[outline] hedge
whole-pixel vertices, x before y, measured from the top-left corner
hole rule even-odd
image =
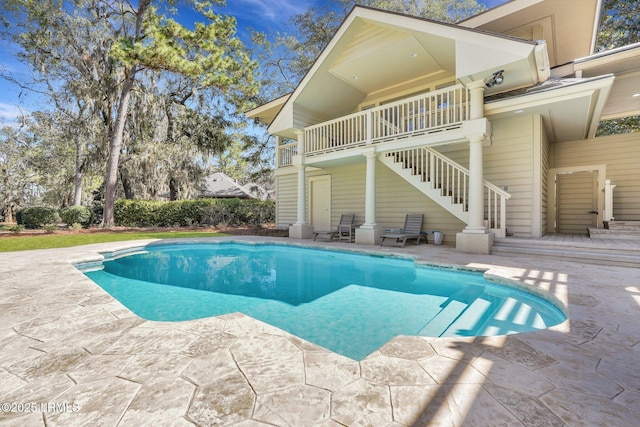
[[[275,222],[275,203],[271,201],[264,201],[253,199],[199,199],[164,202],[156,201],[126,200],[119,200],[115,202],[114,219],[116,225],[133,227],[156,226],[171,227],[197,225],[235,225],[239,226],[250,225],[258,225]]]
[[[66,224],[70,226],[77,223],[82,225],[83,227],[87,227],[90,225],[92,217],[92,213],[90,209],[84,206],[71,206],[60,209],[59,214],[62,221]]]
[[[19,210],[16,216],[17,221],[19,225],[23,225],[25,228],[32,229],[36,229],[48,225],[57,224],[60,220],[57,209],[46,207],[30,207]]]

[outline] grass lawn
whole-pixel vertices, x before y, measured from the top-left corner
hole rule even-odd
[[[88,244],[130,240],[149,239],[161,239],[228,236],[228,234],[210,231],[145,231],[143,232],[110,232],[88,233],[43,234],[31,235],[9,236],[0,238],[0,252],[20,251],[27,250],[56,248],[69,247]]]

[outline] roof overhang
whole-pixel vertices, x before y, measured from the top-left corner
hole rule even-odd
[[[249,118],[257,120],[268,125],[272,122],[275,117],[289,98],[291,94],[289,93],[265,104],[257,107],[253,109],[246,112],[245,115]]]
[[[510,97],[485,102],[485,115],[491,120],[514,118],[521,115],[542,115],[548,138],[555,142],[578,140],[586,139],[594,137],[615,78],[612,74],[588,79],[570,79],[561,84],[544,89],[540,89]]]
[[[627,46],[602,52],[575,60],[574,69],[577,74],[586,77],[590,77],[612,73],[616,76],[609,98],[602,115],[602,120],[614,119],[623,117],[640,115],[640,42]]]
[[[458,23],[466,27],[486,30],[533,40],[546,40],[548,47],[550,63],[552,67],[558,66],[572,61],[576,58],[588,55],[594,52],[602,8],[602,0],[513,0]]]
[[[395,13],[356,6],[345,19],[333,38],[286,102],[269,127],[269,133],[294,138],[294,130],[352,113],[366,98],[384,94],[392,94],[408,87],[420,87],[429,82],[438,81],[446,82],[458,80],[464,84],[488,78],[496,71],[504,70],[504,84],[486,90],[488,94],[533,85],[547,78],[550,73],[545,44]]]

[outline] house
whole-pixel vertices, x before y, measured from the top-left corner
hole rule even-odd
[[[405,213],[425,213],[424,229],[439,229],[461,252],[490,253],[494,237],[517,236],[538,237],[548,233],[582,233],[611,219],[640,220],[640,140],[638,133],[594,138],[600,120],[640,114],[640,44],[593,54],[602,0],[514,0],[454,25],[358,6],[353,9],[297,88],[291,93],[246,113],[249,117],[263,121],[276,142],[277,227],[289,227],[291,238],[311,238],[313,229],[327,229],[338,222],[342,213],[355,213],[360,226],[356,231],[356,243],[376,245],[385,229],[401,227]]]
[[[200,192],[198,197],[205,198],[237,198],[244,199],[255,198],[264,199],[264,198],[262,193],[267,193],[260,189],[260,187],[254,184],[253,187],[246,185],[242,186],[222,172],[216,172],[209,175],[205,178]],[[256,194],[256,191],[261,192],[260,194]]]

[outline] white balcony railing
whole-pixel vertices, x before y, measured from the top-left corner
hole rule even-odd
[[[293,157],[297,155],[298,151],[298,144],[295,140],[294,142],[290,143],[283,144],[277,147],[277,167],[282,167],[289,166],[293,164]]]
[[[469,117],[469,91],[461,84],[447,88],[419,95],[342,117],[305,128],[305,156],[311,156],[405,137],[457,128]]]

